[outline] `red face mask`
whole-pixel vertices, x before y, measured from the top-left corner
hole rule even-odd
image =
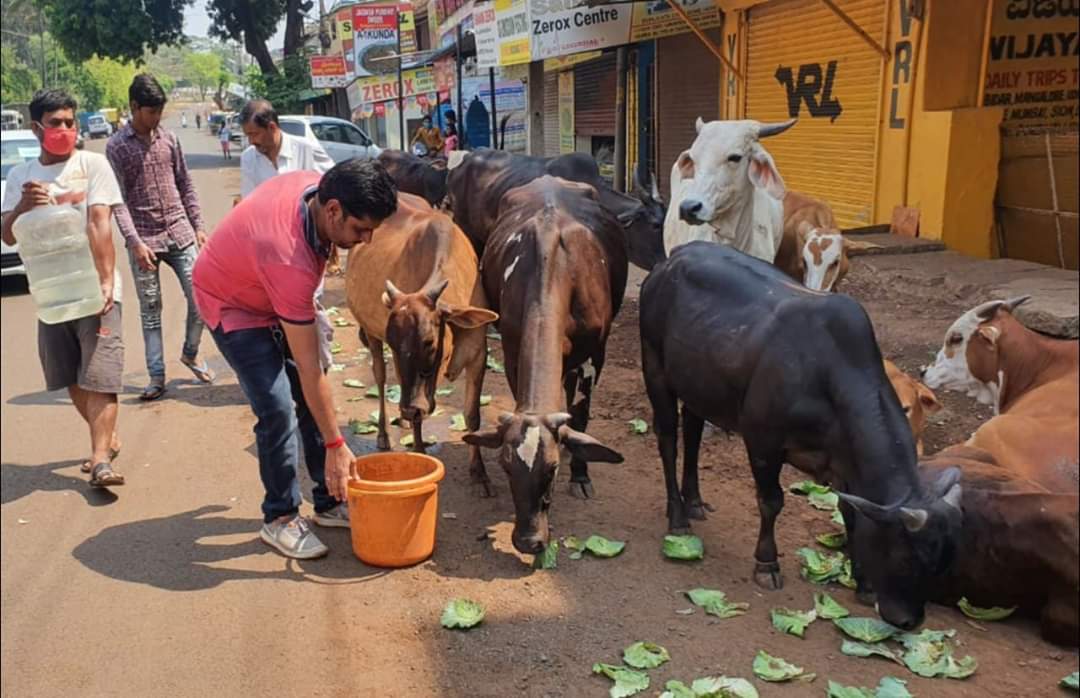
[[[42,144],[43,148],[51,154],[60,157],[68,155],[74,150],[77,138],[77,130],[73,128],[69,129],[61,127],[55,127],[51,128],[42,126],[43,135]]]

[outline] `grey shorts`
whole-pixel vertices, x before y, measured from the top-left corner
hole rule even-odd
[[[121,307],[118,302],[105,316],[96,315],[53,325],[38,322],[38,349],[48,392],[63,389],[75,384],[87,391],[110,394],[122,393],[122,378],[124,362],[124,347],[122,337]]]

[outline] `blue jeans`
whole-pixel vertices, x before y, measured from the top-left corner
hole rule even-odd
[[[159,273],[161,261],[169,265],[176,274],[187,300],[187,311],[185,340],[182,351],[183,358],[192,359],[197,357],[204,325],[194,300],[192,289],[192,272],[197,254],[196,245],[192,244],[181,249],[171,246],[167,252],[156,253],[159,263],[152,271],[142,271],[129,249],[129,257],[140,307],[141,322],[144,340],[147,369],[152,382],[164,383],[165,373],[164,351],[161,325],[162,303]]]
[[[210,331],[221,353],[237,375],[238,381],[258,420],[254,428],[261,478],[266,492],[262,507],[265,522],[269,522],[279,517],[297,513],[302,502],[297,474],[299,457],[298,432],[309,474],[315,484],[313,495],[315,511],[320,513],[336,506],[339,502],[330,496],[325,483],[325,449],[322,437],[304,399],[298,373],[283,333],[279,327],[248,329],[226,332],[219,327]]]

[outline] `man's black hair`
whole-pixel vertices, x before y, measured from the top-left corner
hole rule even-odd
[[[31,120],[41,123],[45,114],[63,109],[70,109],[74,112],[77,108],[77,101],[67,91],[60,89],[41,89],[34,93],[29,108]]]
[[[256,99],[247,102],[243,107],[239,115],[239,121],[241,126],[251,123],[260,128],[268,128],[271,123],[278,124],[278,115],[271,102],[263,99]]]
[[[381,164],[374,160],[354,158],[339,163],[323,175],[318,188],[318,195],[320,203],[324,204],[333,198],[339,201],[347,215],[357,218],[366,217],[379,221],[386,219],[397,210],[397,188],[394,181]]]
[[[139,107],[147,107],[154,108],[163,107],[167,101],[167,97],[161,85],[151,73],[140,73],[134,77],[128,91],[129,101],[133,102]]]

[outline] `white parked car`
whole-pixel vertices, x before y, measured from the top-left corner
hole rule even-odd
[[[289,115],[279,117],[279,124],[282,130],[291,135],[315,140],[319,142],[336,163],[352,158],[375,159],[382,151],[365,132],[357,126],[346,120],[327,116],[311,116]]]
[[[0,133],[0,172],[2,176],[0,183],[0,201],[6,192],[6,182],[8,174],[13,167],[21,163],[35,159],[40,155],[40,146],[38,141],[31,130],[5,130]],[[17,245],[11,247],[5,243],[0,243],[0,276],[19,275],[25,276],[26,272],[25,267],[18,254]]]
[[[88,134],[91,139],[102,137],[107,138],[111,136],[113,132],[112,125],[106,119],[104,115],[95,114],[88,117],[87,124],[87,130]]]

